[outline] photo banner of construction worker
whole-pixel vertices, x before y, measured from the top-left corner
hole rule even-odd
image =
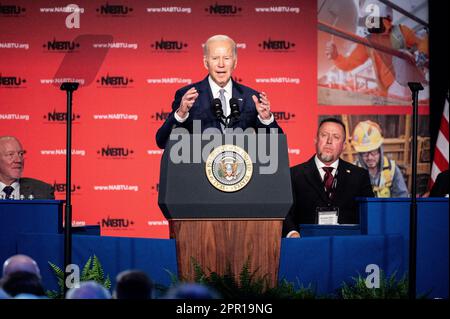
[[[428,5],[427,1],[400,0],[389,6],[377,1],[336,0],[273,1],[87,1],[27,1],[12,0],[0,3],[0,135],[14,135],[20,140],[26,152],[24,176],[38,178],[54,186],[57,200],[65,197],[66,94],[59,89],[62,82],[77,81],[81,87],[73,94],[72,193],[74,225],[100,225],[102,235],[137,237],[168,238],[168,224],[157,204],[161,151],[156,144],[155,133],[170,113],[175,91],[183,86],[205,79],[207,72],[203,65],[203,43],[213,34],[227,34],[237,42],[238,62],[232,78],[239,83],[267,93],[274,116],[287,135],[290,167],[303,162],[315,154],[314,139],[318,121],[326,116],[340,117],[347,126],[348,142],[343,157],[373,171],[379,196],[410,192],[411,93],[405,83],[419,80],[426,89],[420,93],[419,172],[425,181],[429,175],[429,168]]]

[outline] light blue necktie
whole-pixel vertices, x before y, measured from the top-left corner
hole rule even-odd
[[[226,99],[224,94],[225,92],[225,88],[224,90],[223,88],[219,90],[219,98],[221,102],[223,111],[223,114],[226,116],[228,116],[227,112],[227,108]],[[222,123],[221,125],[222,131],[225,132],[225,127]]]
[[[220,95],[219,98],[221,100],[222,106],[223,111],[225,116],[227,116],[229,115],[227,111],[228,111],[226,100],[224,93],[225,93],[225,89],[220,89],[219,92]]]

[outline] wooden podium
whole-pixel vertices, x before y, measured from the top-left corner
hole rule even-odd
[[[282,225],[282,219],[269,220],[265,219],[194,219],[190,220],[184,219],[173,219],[168,221],[170,226],[170,237],[176,239],[178,271],[180,276],[189,280],[194,280],[194,270],[191,261],[192,256],[206,271],[210,269],[220,274],[225,274],[227,265],[230,265],[233,273],[238,276],[245,262],[249,259],[251,271],[256,270],[257,277],[267,275],[270,286],[276,285],[279,265],[280,248]]]
[[[238,277],[246,261],[250,260],[250,272],[256,271],[256,276],[266,276],[270,286],[275,286],[277,282],[283,220],[292,205],[292,196],[286,137],[280,133],[271,136],[277,140],[268,154],[272,154],[277,166],[276,170],[271,174],[260,174],[262,164],[257,159],[253,159],[253,174],[247,185],[238,191],[232,192],[223,192],[212,186],[205,173],[205,164],[203,160],[198,163],[175,163],[170,157],[171,149],[176,142],[170,140],[162,157],[158,203],[164,215],[169,220],[170,237],[176,240],[178,272],[181,279],[193,280],[195,275],[192,261],[193,257],[207,274],[210,270],[223,275],[229,266],[234,274]],[[191,145],[197,136],[189,135]],[[250,154],[245,147],[249,145],[239,145]],[[218,137],[225,143],[224,135]],[[209,141],[202,141],[202,147]],[[250,139],[256,137],[244,135]]]

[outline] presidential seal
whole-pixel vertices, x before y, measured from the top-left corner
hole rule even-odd
[[[240,190],[248,184],[252,176],[253,170],[253,165],[250,157],[247,152],[238,146],[227,144],[215,148],[210,154],[207,159],[205,168],[207,177],[210,183],[216,188],[225,192],[234,192]]]

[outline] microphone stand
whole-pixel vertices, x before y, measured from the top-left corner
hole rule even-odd
[[[231,98],[229,102],[230,102],[230,113],[226,118],[228,121],[228,127],[232,125],[239,120],[240,114],[237,98]]]
[[[229,128],[231,121],[231,115],[227,116],[224,116],[225,122],[225,130]]]
[[[72,97],[73,91],[77,90],[79,83],[66,82],[61,85],[60,89],[67,92],[67,104],[66,147],[66,199],[64,208],[65,216],[64,241],[64,281],[63,285],[64,289],[64,296],[68,289],[66,284],[66,280],[69,274],[67,272],[67,268],[72,262],[72,216],[71,193],[71,153],[72,123]]]
[[[233,123],[235,121],[239,119],[240,113],[237,105],[237,101],[232,104],[233,99],[234,98],[230,99],[230,104],[231,110],[229,115],[225,116],[222,109],[222,105],[221,100],[217,98],[213,100],[212,105],[214,112],[215,115],[218,120],[224,127],[224,133]]]
[[[230,127],[231,127],[232,123],[238,119],[235,115],[231,114],[227,116],[224,116],[225,121],[224,126],[225,124],[225,130]]]
[[[413,117],[413,124],[412,128],[413,132],[412,145],[412,155],[411,159],[412,165],[412,189],[411,193],[409,238],[409,278],[408,293],[409,299],[416,299],[416,269],[417,255],[416,257],[417,249],[417,201],[416,197],[417,191],[416,185],[417,173],[417,141],[418,119],[418,92],[423,90],[423,86],[418,82],[408,82],[408,85],[412,93]]]

